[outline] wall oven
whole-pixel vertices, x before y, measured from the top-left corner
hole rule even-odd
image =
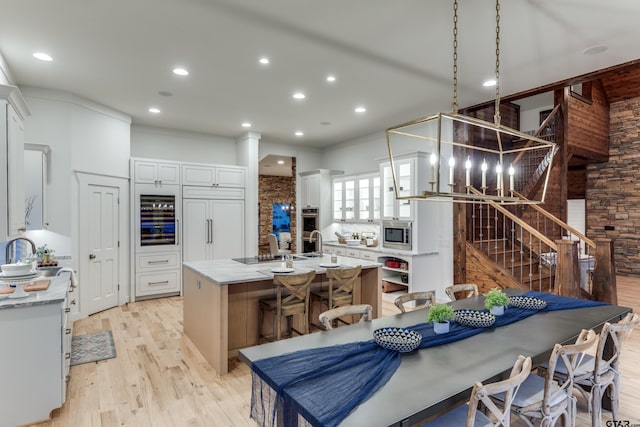
[[[313,230],[319,229],[319,212],[318,208],[302,208],[302,232],[303,252],[305,253],[314,252],[316,249],[316,242],[310,242],[310,235]]]
[[[383,248],[403,250],[412,250],[412,222],[384,221],[383,223],[382,238],[382,244]]]

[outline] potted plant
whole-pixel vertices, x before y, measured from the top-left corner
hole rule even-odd
[[[51,262],[52,260],[53,255],[55,251],[54,250],[47,247],[47,243],[42,246],[38,247],[36,251],[36,255],[41,259],[41,264],[45,265]]]
[[[500,289],[496,287],[489,291],[488,293],[484,294],[485,298],[485,307],[490,310],[492,314],[496,315],[500,315],[504,314],[504,309],[509,303],[509,299],[507,295]]]
[[[453,309],[450,305],[446,304],[436,304],[430,308],[428,313],[426,317],[426,322],[433,323],[434,332],[437,334],[440,334],[449,332],[449,321],[455,319],[455,313]]]

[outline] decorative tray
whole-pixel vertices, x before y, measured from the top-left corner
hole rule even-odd
[[[388,327],[375,330],[373,336],[377,344],[382,347],[393,351],[397,351],[402,353],[406,352],[410,352],[416,349],[421,343],[422,339],[422,335],[415,331],[402,328]]]
[[[475,310],[463,309],[461,310],[455,310],[455,318],[456,322],[464,326],[475,328],[486,328],[491,326],[496,322],[496,316],[487,311],[481,311]]]
[[[509,299],[509,304],[514,307],[530,310],[540,310],[546,307],[547,303],[543,300],[539,298],[523,296],[510,296]]]

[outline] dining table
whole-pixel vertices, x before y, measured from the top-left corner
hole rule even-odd
[[[419,424],[468,399],[474,383],[478,381],[488,383],[507,378],[518,355],[531,356],[534,366],[547,360],[555,344],[572,343],[583,329],[600,330],[605,322],[616,323],[632,309],[603,303],[603,305],[553,311],[541,311],[513,323],[498,327],[485,328],[476,334],[457,341],[402,354],[398,368],[386,383],[339,422],[339,426],[409,426]],[[301,351],[371,340],[375,330],[387,327],[398,327],[403,328],[424,322],[428,308],[402,313],[338,328],[262,345],[245,348],[239,351],[239,358],[250,366],[263,359]],[[454,309],[484,310],[484,299],[483,295],[451,302]],[[509,296],[521,295],[524,291],[509,289],[505,291]],[[279,417],[275,424],[281,425],[283,418]]]

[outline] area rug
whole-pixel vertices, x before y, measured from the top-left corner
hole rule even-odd
[[[70,365],[73,366],[117,357],[116,356],[115,346],[113,338],[112,331],[109,330],[82,335],[73,336],[71,346],[71,358]]]

